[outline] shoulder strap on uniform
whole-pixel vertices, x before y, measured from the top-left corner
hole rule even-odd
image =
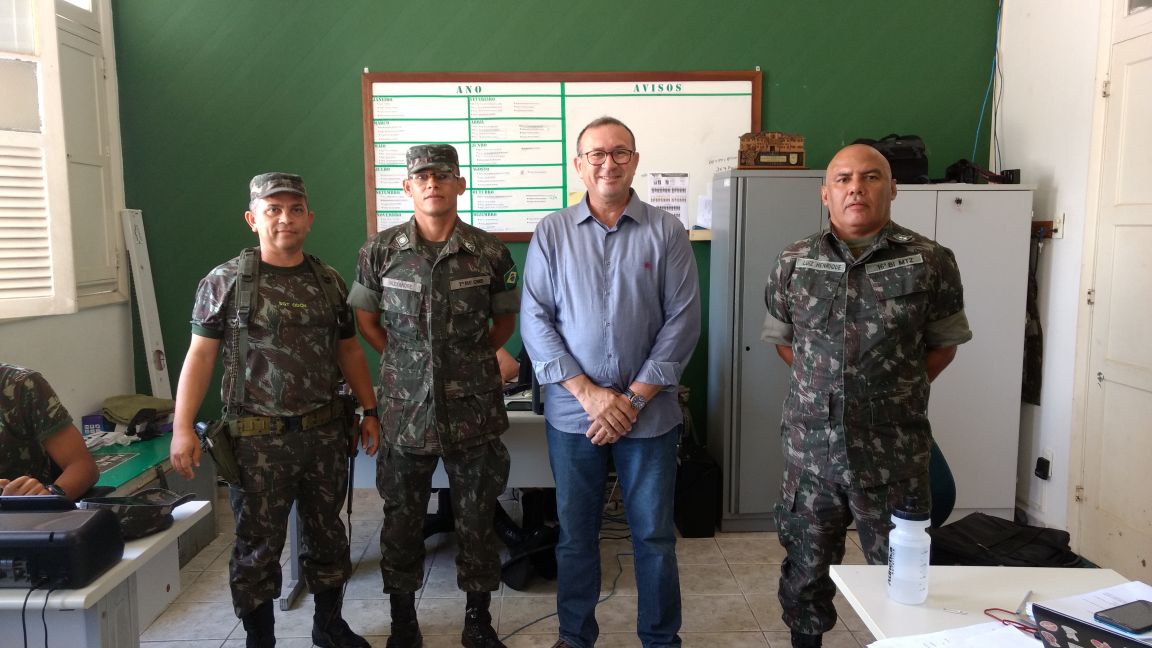
[[[351,310],[337,282],[320,259],[314,255],[306,253],[305,256],[311,269],[325,296],[326,300],[333,310],[337,325],[337,334],[351,319]]]
[[[259,268],[259,248],[255,247],[246,248],[241,252],[238,267],[238,276],[235,284],[234,303],[234,316],[239,327],[243,327],[246,331],[251,315],[257,300],[257,295]]]
[[[231,295],[233,307],[232,312],[232,325],[229,330],[232,353],[232,365],[226,375],[230,375],[231,379],[226,390],[225,412],[227,417],[238,417],[243,405],[246,359],[248,347],[248,325],[257,301],[259,266],[258,246],[243,249],[239,257],[237,279],[233,284]]]

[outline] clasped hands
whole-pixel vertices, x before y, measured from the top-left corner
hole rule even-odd
[[[604,445],[614,443],[630,432],[637,419],[637,411],[626,396],[612,389],[590,385],[578,400],[592,422],[585,434],[594,445]]]

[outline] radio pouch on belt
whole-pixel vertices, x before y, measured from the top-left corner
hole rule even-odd
[[[216,421],[202,422],[196,424],[195,431],[200,440],[202,449],[210,455],[217,469],[217,476],[232,485],[240,485],[239,467],[235,457],[229,422],[225,419]]]

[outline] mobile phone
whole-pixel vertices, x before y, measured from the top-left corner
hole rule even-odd
[[[1144,600],[1138,600],[1096,612],[1093,617],[1100,622],[1126,631],[1135,634],[1141,634],[1152,630],[1152,601]]]

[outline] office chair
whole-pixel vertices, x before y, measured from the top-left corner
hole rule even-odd
[[[935,440],[932,441],[929,469],[929,476],[932,501],[930,527],[934,528],[943,525],[953,510],[956,498],[956,483],[947,461]]]

